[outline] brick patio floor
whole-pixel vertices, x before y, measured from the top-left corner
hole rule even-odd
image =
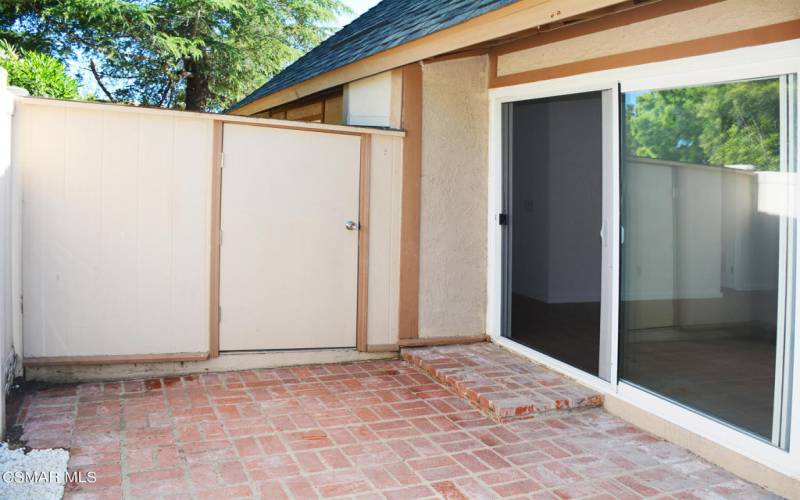
[[[601,406],[603,402],[602,395],[539,364],[533,363],[492,343],[482,342],[472,344],[402,349],[402,357],[454,391],[477,405],[499,421],[542,416],[555,411],[567,411],[577,408]]]
[[[307,498],[344,496],[362,498],[619,498],[768,498],[768,493],[708,463],[689,452],[646,433],[597,408],[551,413],[552,417],[497,422],[401,359],[358,363],[257,370],[147,380],[42,387],[27,394],[17,408],[16,423],[23,426],[29,447],[70,447],[70,469],[97,472],[98,483],[68,490],[67,498]]]

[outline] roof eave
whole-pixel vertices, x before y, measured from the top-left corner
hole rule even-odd
[[[625,0],[522,0],[473,18],[459,24],[378,53],[313,77],[229,110],[233,115],[251,115],[327,89],[442,54],[543,25],[621,3]]]

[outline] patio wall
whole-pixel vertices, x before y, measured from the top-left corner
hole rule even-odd
[[[75,107],[40,105],[20,105],[15,123],[15,143],[20,150],[24,200],[23,229],[24,350],[26,357],[128,355],[158,353],[194,353],[208,350],[209,259],[212,121],[166,114],[124,112],[105,107]]]
[[[15,357],[13,341],[15,292],[14,282],[12,234],[14,230],[14,178],[11,166],[11,124],[13,112],[13,98],[6,88],[6,72],[0,67],[0,439],[2,439],[5,429],[5,394],[8,389],[8,384],[14,376]]]
[[[328,129],[353,134],[371,134],[367,341],[369,345],[397,344],[400,203],[402,167],[402,133],[337,126],[297,123],[109,105],[17,98],[14,125],[15,164],[23,175],[23,288],[25,296],[24,357],[39,364],[98,363],[84,358],[118,356],[113,362],[141,359],[165,361],[200,359],[213,350],[209,340],[211,264],[213,141],[215,120],[275,127],[308,128],[308,147]]]

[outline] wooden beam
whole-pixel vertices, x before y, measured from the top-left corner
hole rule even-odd
[[[399,351],[399,347],[396,343],[394,344],[376,344],[367,346],[367,352],[373,353],[386,352],[395,352]]]
[[[357,312],[356,345],[357,351],[367,352],[368,332],[368,280],[369,258],[369,228],[370,171],[371,155],[371,137],[368,133],[361,136],[360,174],[359,183],[359,216],[358,255],[357,296]]]
[[[670,60],[701,55],[751,46],[761,45],[800,38],[800,19],[776,24],[656,47],[637,50],[570,63],[501,76],[490,77],[490,88],[494,88],[565,77],[585,73]]]
[[[365,128],[348,130],[345,126],[341,129],[315,129],[301,126],[307,124],[314,124],[309,122],[292,121],[287,121],[276,123],[273,120],[272,123],[261,123],[257,122],[249,123],[242,123],[235,121],[230,121],[226,119],[221,119],[220,122],[241,125],[258,127],[275,128],[316,133],[333,134],[355,136],[363,136]],[[365,135],[371,135],[370,132]]]
[[[460,336],[424,338],[400,340],[398,344],[401,347],[411,347],[434,346],[444,345],[465,344],[484,342],[488,340],[487,335],[480,335],[478,336]]]
[[[64,356],[42,357],[26,357],[24,363],[26,367],[67,366],[74,365],[100,365],[123,364],[153,363],[170,362],[182,362],[203,361],[209,358],[209,352],[201,352],[193,353],[188,353],[147,354],[131,355],[110,355],[88,356]]]
[[[238,115],[249,115],[290,102],[317,92],[442,54],[522,31],[624,2],[621,0],[520,0],[454,26],[359,60],[334,70],[322,74],[251,102],[231,112]]]
[[[399,339],[412,339],[418,337],[419,279],[421,175],[422,111],[422,66],[416,63],[403,67],[402,103],[401,122],[406,134],[403,144],[403,156],[401,210],[400,270],[399,281]]]
[[[492,47],[491,53],[497,55],[505,54],[572,38],[588,35],[597,32],[628,25],[720,2],[725,0],[665,0],[648,3],[628,3],[613,6],[570,23],[562,24],[557,27],[543,26],[525,36]]]
[[[221,240],[220,235],[221,213],[221,185],[224,123],[220,121],[213,121],[212,153],[211,218],[210,245],[210,286],[209,319],[209,356],[214,358],[219,356],[219,350],[220,318],[219,314],[220,306],[220,248]]]
[[[432,57],[422,61],[426,64],[430,64],[465,58],[484,56],[488,54],[490,50],[487,48],[477,48],[473,49],[470,49],[452,52]]]
[[[318,101],[294,107],[291,107],[286,110],[286,118],[290,120],[312,121],[318,118],[322,118],[324,111],[324,99],[317,100]]]
[[[366,352],[395,352],[404,347],[418,347],[433,346],[467,344],[490,341],[487,335],[479,335],[477,336],[452,336],[448,337],[409,339],[401,340],[395,344],[385,344],[369,345]]]

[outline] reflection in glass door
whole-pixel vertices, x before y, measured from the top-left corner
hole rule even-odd
[[[793,267],[794,209],[788,179],[796,160],[789,140],[794,123],[794,78],[779,77],[711,85],[625,93],[623,102],[624,133],[621,163],[624,242],[622,246],[620,310],[621,378],[693,409],[782,445],[781,405],[784,401],[784,340],[791,332]]]

